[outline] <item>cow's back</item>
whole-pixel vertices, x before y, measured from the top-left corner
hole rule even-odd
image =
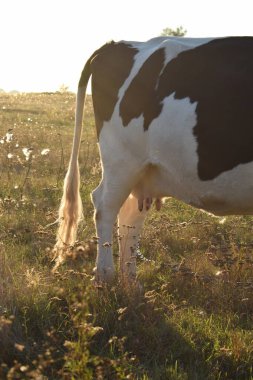
[[[144,43],[130,42],[109,43],[99,50],[92,63],[92,88],[94,107],[102,160],[104,165],[112,166],[116,156],[120,169],[125,161],[129,166],[140,167],[140,181],[136,185],[136,189],[149,186],[148,192],[157,197],[171,195],[196,206],[218,214],[228,214],[253,213],[253,188],[251,184],[253,177],[253,152],[252,148],[253,136],[253,98],[251,89],[253,85],[253,37],[233,37],[220,39],[201,39],[157,38]]]

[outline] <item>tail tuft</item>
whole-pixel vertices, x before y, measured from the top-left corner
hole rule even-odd
[[[54,249],[56,260],[56,264],[57,266],[63,262],[65,258],[67,251],[75,244],[78,225],[83,216],[82,203],[79,191],[80,185],[80,177],[78,163],[75,164],[74,168],[70,166],[64,181],[63,194],[59,210],[59,225],[57,233],[57,240]]]

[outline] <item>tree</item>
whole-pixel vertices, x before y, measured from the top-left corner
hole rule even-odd
[[[69,92],[69,87],[67,86],[69,85],[61,84],[58,91],[61,93],[65,93]]]
[[[186,30],[181,26],[180,26],[175,29],[173,29],[168,27],[163,29],[161,33],[161,36],[177,36],[182,37],[186,35],[187,31],[188,30]]]

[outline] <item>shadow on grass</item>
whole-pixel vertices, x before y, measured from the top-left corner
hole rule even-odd
[[[192,341],[190,336],[186,339],[183,335],[180,324],[176,325],[171,319],[169,314],[164,313],[163,309],[158,307],[149,294],[145,297],[138,295],[134,298],[132,292],[130,297],[122,292],[118,290],[113,294],[111,294],[109,298],[102,295],[100,299],[93,299],[92,303],[96,301],[96,312],[94,323],[102,327],[103,331],[95,338],[91,346],[91,352],[100,357],[109,357],[110,359],[123,357],[127,353],[130,357],[135,359],[135,364],[134,369],[129,368],[129,372],[133,377],[128,378],[139,379],[145,378],[154,380],[163,379],[194,379],[198,380],[209,379],[218,379],[220,367],[219,362],[219,358],[217,358],[217,369],[212,368],[214,362],[208,362],[208,357],[210,357],[214,348],[214,342],[210,340],[205,336],[200,336],[198,344]],[[222,359],[222,363],[223,379],[226,379],[226,369],[233,369],[233,361],[228,357]],[[124,347],[115,345],[112,347],[110,343],[116,336],[116,341],[120,339],[124,339]],[[110,372],[110,378],[118,379],[116,375]],[[101,309],[101,313],[97,312]]]

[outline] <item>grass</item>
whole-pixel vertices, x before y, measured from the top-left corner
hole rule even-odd
[[[75,99],[72,93],[0,95],[0,214],[1,219],[0,242],[0,379],[125,379],[154,380],[158,379],[181,380],[253,379],[253,272],[252,217],[215,218],[172,199],[166,201],[160,212],[150,211],[142,234],[141,253],[138,262],[138,274],[140,285],[126,288],[118,280],[109,288],[95,287],[91,281],[97,246],[93,240],[95,233],[92,219],[93,211],[89,195],[99,182],[100,170],[91,99],[87,99],[84,130],[80,158],[82,181],[81,187],[85,218],[78,235],[79,239],[68,260],[56,274],[52,274],[52,249],[55,239],[57,212],[62,192],[62,184],[68,161],[73,133]],[[117,248],[115,242],[115,261],[117,261]]]

